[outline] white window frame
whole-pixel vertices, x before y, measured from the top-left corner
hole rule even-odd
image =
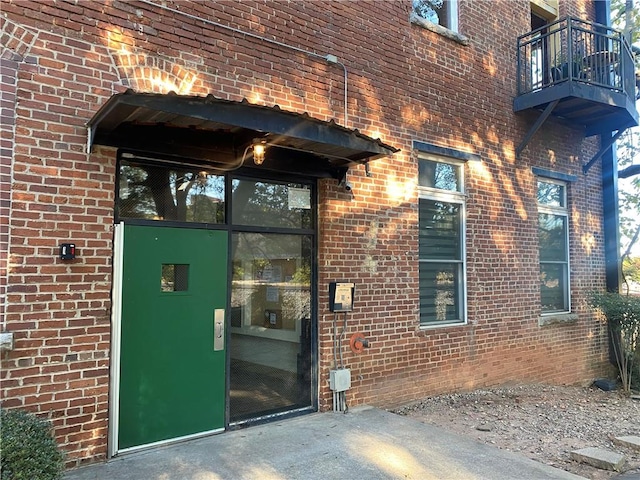
[[[539,260],[539,265],[556,263],[559,264],[566,264],[566,282],[563,286],[564,291],[565,305],[563,310],[545,311],[541,310],[544,306],[540,305],[541,311],[541,316],[551,316],[571,313],[571,257],[569,248],[570,224],[568,200],[568,183],[563,181],[553,179],[546,177],[538,176],[536,179],[536,201],[538,210],[538,214],[547,214],[565,217],[566,230],[565,235],[565,242],[566,262],[552,262]],[[562,202],[563,206],[546,205],[538,202],[538,185],[540,182],[562,186],[563,195]]]
[[[426,329],[464,325],[468,324],[467,290],[466,232],[466,195],[464,189],[465,182],[464,167],[466,162],[430,154],[419,152],[418,161],[423,160],[452,165],[458,169],[459,177],[459,191],[452,191],[418,185],[418,193],[419,199],[441,201],[460,205],[460,261],[451,260],[447,262],[460,264],[459,280],[456,287],[460,303],[459,307],[460,313],[460,319],[447,321],[429,320],[419,317],[420,329]],[[419,257],[418,263],[444,263],[443,260],[423,259]],[[421,221],[418,214],[418,228],[421,228]]]
[[[449,26],[445,27],[454,32],[458,33],[458,16],[459,18],[458,11],[458,0],[449,0],[450,7],[448,13],[448,19],[447,19]]]

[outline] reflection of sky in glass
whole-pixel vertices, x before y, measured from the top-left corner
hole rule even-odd
[[[224,220],[224,211],[225,183],[224,176],[210,174],[196,169],[182,168],[172,168],[156,165],[129,164],[123,161],[120,168],[119,191],[118,200],[119,214],[125,218],[142,218],[158,220],[173,220],[195,222],[218,223]]]
[[[190,172],[184,173],[178,177],[176,172],[170,172],[169,178],[174,196],[179,191],[186,191],[190,194],[187,201],[189,205],[195,195],[204,195],[208,197],[222,201],[224,200],[224,177],[216,175],[211,175],[204,171],[196,173]],[[120,198],[128,198],[133,192],[137,186],[144,185],[148,178],[148,174],[143,168],[127,165],[121,166],[120,187]],[[134,175],[136,175],[135,179],[130,178]]]
[[[196,175],[192,173],[186,174],[179,180],[183,180],[183,183],[179,184],[176,182],[178,191],[184,188],[191,188],[191,194],[188,200],[188,204],[192,204],[194,196],[204,196],[221,201],[224,199],[224,177],[215,175],[209,175],[205,172],[201,172]]]
[[[413,0],[413,6],[414,10],[419,16],[432,23],[439,24],[439,20],[438,15],[436,9],[442,8],[443,4],[443,0]]]

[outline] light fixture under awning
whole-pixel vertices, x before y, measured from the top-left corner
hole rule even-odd
[[[264,168],[280,171],[306,174],[321,177],[339,177],[351,166],[393,154],[399,150],[354,130],[343,127],[332,121],[321,121],[308,115],[284,111],[277,106],[269,107],[251,104],[246,101],[235,102],[212,97],[182,96],[175,94],[138,93],[130,90],[111,97],[88,122],[88,149],[95,145],[103,145],[173,157],[194,159],[221,169],[237,163],[245,148],[256,138],[263,138],[270,146]]]

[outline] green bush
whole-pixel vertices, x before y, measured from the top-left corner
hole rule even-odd
[[[590,296],[590,302],[591,306],[600,310],[607,320],[611,337],[611,341],[624,390],[629,392],[634,384],[638,388],[638,371],[640,371],[640,298],[616,293],[606,292],[608,293],[595,293]]]
[[[1,480],[54,480],[61,479],[64,469],[64,458],[52,436],[50,423],[46,420],[37,417],[33,414],[18,410],[4,410],[0,411],[0,440]]]

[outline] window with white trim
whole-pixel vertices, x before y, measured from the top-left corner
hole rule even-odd
[[[413,0],[413,10],[417,15],[425,20],[434,24],[439,25],[457,33],[458,29],[458,0]]]
[[[466,301],[465,284],[466,280],[465,261],[465,235],[464,231],[465,203],[463,172],[463,163],[428,155],[420,154],[419,161],[419,275],[420,321],[421,326],[433,326],[466,323]]]
[[[539,240],[540,272],[541,314],[561,313],[568,313],[570,309],[569,249],[567,194],[567,184],[559,181],[539,178],[537,185],[538,220]]]

